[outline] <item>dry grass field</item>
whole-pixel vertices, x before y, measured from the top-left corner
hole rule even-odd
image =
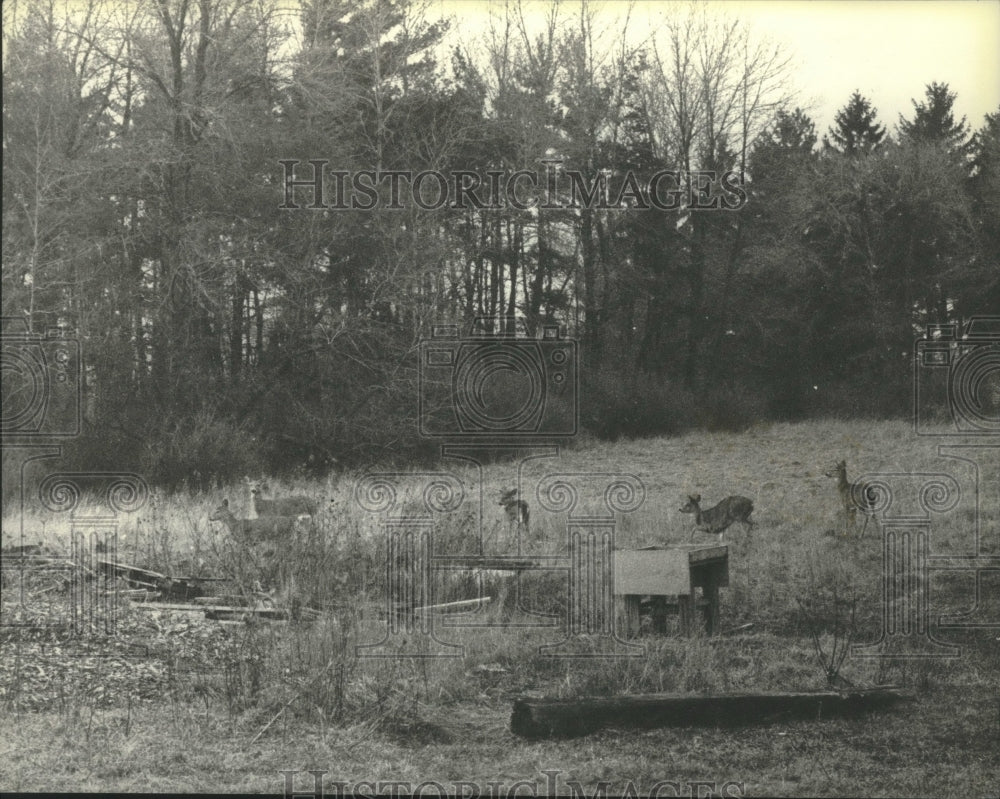
[[[460,658],[359,658],[357,647],[385,636],[386,552],[378,514],[365,511],[355,500],[359,474],[339,474],[322,483],[271,483],[271,495],[307,494],[322,508],[291,540],[275,543],[256,560],[207,518],[225,497],[243,517],[249,497],[243,484],[210,493],[157,495],[119,527],[118,560],[170,574],[229,576],[245,590],[256,581],[280,586],[275,598],[320,609],[316,620],[220,624],[186,613],[150,612],[120,601],[114,629],[72,634],[54,622],[71,604],[57,582],[5,573],[0,643],[0,790],[281,792],[291,770],[296,791],[313,789],[311,770],[323,770],[324,789],[390,795],[392,782],[462,793],[544,794],[649,793],[661,781],[661,796],[1000,796],[1000,571],[980,573],[979,628],[931,629],[938,641],[959,648],[949,657],[856,657],[827,669],[836,649],[877,641],[883,628],[883,558],[881,530],[870,524],[864,538],[846,534],[836,482],[823,474],[844,458],[850,475],[945,473],[962,488],[956,507],[931,517],[929,553],[957,557],[974,553],[977,513],[981,555],[1000,555],[1000,450],[975,450],[981,469],[978,498],[973,463],[937,453],[945,439],[917,437],[906,422],[832,421],[759,426],[741,434],[717,433],[607,444],[578,441],[558,458],[527,461],[521,473],[522,496],[531,504],[531,530],[521,544],[526,553],[557,554],[565,544],[565,518],[538,507],[533,487],[548,473],[634,474],[646,489],[643,506],[617,518],[618,548],[688,543],[693,517],[677,512],[689,494],[701,494],[706,507],[733,493],[752,498],[756,525],[748,535],[736,524],[727,531],[730,585],[722,590],[721,636],[643,635],[641,658],[548,658],[539,646],[559,639],[558,629],[512,625],[524,609],[566,618],[566,579],[555,573],[524,573],[519,606],[503,618],[494,607],[474,617],[494,625],[439,628],[441,639],[465,648]],[[857,718],[778,722],[737,728],[613,729],[571,740],[523,741],[509,731],[512,699],[522,695],[570,698],[654,692],[699,693],[826,689],[830,675],[838,686],[899,685],[915,697],[889,711]],[[477,470],[462,460],[441,463],[461,481],[467,500],[439,519],[433,535],[434,553],[465,554],[477,551],[481,502],[483,552],[511,552],[514,534],[496,497],[517,483],[516,463],[494,461]],[[929,618],[972,611],[977,580],[971,571],[952,568],[928,573]],[[25,511],[26,541],[68,549],[70,521],[32,506]],[[500,577],[454,572],[437,586],[444,601],[496,592]],[[419,475],[396,478],[407,490],[401,507],[417,512]],[[3,518],[5,546],[19,531],[17,513],[8,507]],[[715,543],[715,537],[696,532],[694,542]]]

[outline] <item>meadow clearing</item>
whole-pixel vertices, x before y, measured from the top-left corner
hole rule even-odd
[[[412,659],[358,657],[357,646],[384,636],[385,547],[377,515],[359,507],[354,491],[363,474],[339,473],[322,482],[270,481],[272,496],[306,494],[320,505],[312,523],[253,563],[209,517],[225,498],[244,517],[249,496],[243,484],[208,492],[153,493],[145,508],[123,520],[118,532],[118,559],[172,575],[216,574],[247,584],[280,561],[284,595],[321,611],[318,620],[221,625],[182,614],[144,612],[122,600],[113,632],[92,631],[78,637],[45,623],[69,605],[58,589],[5,574],[0,683],[0,790],[281,792],[290,769],[296,790],[312,790],[311,770],[324,770],[325,787],[387,795],[388,783],[443,785],[449,793],[543,794],[557,792],[649,793],[660,782],[661,795],[763,795],[996,796],[1000,780],[1000,571],[979,573],[978,628],[931,629],[938,642],[956,647],[952,657],[848,657],[830,669],[843,646],[876,642],[883,627],[883,553],[880,529],[847,536],[836,481],[824,474],[843,458],[852,478],[865,473],[946,473],[962,488],[956,507],[931,519],[929,550],[942,555],[1000,555],[1000,461],[996,450],[980,451],[980,492],[971,463],[938,454],[939,438],[914,436],[910,422],[829,420],[756,426],[742,433],[693,433],[677,437],[604,443],[578,440],[557,459],[531,460],[520,473],[522,488],[552,472],[634,474],[646,489],[643,506],[617,520],[616,545],[621,548],[687,543],[694,520],[678,510],[690,494],[701,494],[707,506],[736,493],[754,501],[754,530],[728,529],[729,585],[722,590],[721,636],[644,635],[641,658],[550,658],[538,647],[553,640],[551,627],[450,627],[441,636],[465,649],[460,657]],[[893,710],[856,719],[821,719],[722,729],[606,730],[580,739],[523,741],[508,730],[515,696],[579,697],[658,692],[692,693],[821,689],[838,686],[898,685],[912,690],[915,698]],[[468,500],[434,528],[435,551],[470,552],[480,527],[487,552],[510,551],[512,530],[496,498],[517,479],[512,462],[490,462],[479,471],[466,463],[443,461],[440,467],[460,477]],[[928,577],[929,619],[973,610],[977,580],[971,570],[932,570]],[[558,617],[566,611],[565,579],[550,573],[521,577],[521,606]],[[565,520],[538,508],[531,491],[521,491],[531,506],[531,536],[524,551],[555,552],[565,542]],[[66,549],[70,522],[29,505],[24,514],[25,540]],[[442,589],[444,599],[459,599],[495,589],[495,576],[455,574]],[[21,525],[15,509],[4,508],[4,544]],[[696,532],[695,542],[715,543],[715,537]],[[488,608],[481,617],[496,621],[500,609]],[[974,554],[977,516],[982,540]]]

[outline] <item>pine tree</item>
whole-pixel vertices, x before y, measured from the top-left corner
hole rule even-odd
[[[901,138],[913,142],[938,143],[954,153],[962,153],[968,150],[970,145],[969,132],[964,115],[959,122],[954,121],[953,106],[957,94],[949,90],[948,84],[933,82],[926,86],[926,102],[922,103],[912,100],[915,110],[913,120],[907,120],[900,114],[899,130]]]
[[[797,107],[791,112],[779,110],[772,125],[759,140],[758,146],[770,146],[782,149],[794,149],[811,152],[817,141],[815,126],[811,118]]]
[[[979,238],[981,255],[968,269],[964,290],[964,301],[959,304],[969,313],[985,313],[1000,306],[1000,108],[995,112],[986,115],[984,126],[971,138],[972,174],[969,185]]]
[[[825,138],[824,143],[848,154],[872,151],[882,143],[886,132],[884,127],[876,122],[877,110],[859,92],[855,90],[848,104],[835,115],[835,127],[830,128],[829,132],[832,142]]]
[[[815,125],[811,118],[798,107],[791,112],[779,109],[773,121],[755,141],[750,156],[750,172],[752,179],[751,191],[757,200],[777,189],[791,180],[813,160],[813,149],[817,141]]]

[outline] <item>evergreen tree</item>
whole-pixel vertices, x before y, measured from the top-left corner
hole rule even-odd
[[[848,104],[835,114],[835,127],[830,128],[829,135],[832,139],[832,146],[829,139],[824,139],[825,144],[847,154],[872,151],[882,143],[886,132],[884,127],[876,122],[877,112],[868,99],[863,97],[859,92],[855,90]]]
[[[750,160],[752,183],[751,191],[757,201],[777,188],[787,184],[813,160],[813,150],[817,141],[816,129],[813,120],[798,107],[791,112],[779,109],[772,123],[756,140],[751,151]]]
[[[795,149],[807,152],[811,152],[817,141],[815,125],[811,118],[797,107],[791,113],[782,109],[777,112],[774,123],[761,137],[758,144],[784,149]]]
[[[964,115],[959,122],[954,121],[953,106],[957,94],[949,90],[948,84],[933,82],[926,86],[926,102],[922,103],[912,100],[915,110],[913,120],[907,120],[900,114],[899,131],[902,139],[913,142],[939,143],[953,153],[963,153],[970,148],[969,131]]]
[[[1000,306],[1000,108],[993,113],[986,115],[983,127],[972,137],[970,149],[972,156],[972,176],[969,182],[969,188],[978,236],[979,257],[967,267],[966,276],[958,305],[968,313],[987,313]]]
[[[750,154],[750,176],[748,214],[754,221],[754,237],[761,241],[775,241],[786,237],[785,221],[789,212],[788,205],[796,184],[812,172],[817,156],[812,152],[817,140],[815,125],[811,118],[800,109],[796,108],[791,112],[779,110],[770,126],[756,139]]]

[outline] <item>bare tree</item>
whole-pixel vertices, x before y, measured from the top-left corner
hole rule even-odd
[[[790,102],[790,62],[775,45],[756,39],[746,24],[735,18],[717,17],[703,5],[691,6],[681,13],[672,14],[664,23],[662,36],[654,38],[654,69],[646,76],[645,89],[659,155],[668,163],[672,161],[682,172],[685,197],[696,198],[704,189],[704,182],[696,184],[696,170],[715,171],[718,180],[728,170],[744,176],[750,143],[765,129],[776,111]],[[687,272],[690,295],[684,377],[689,388],[695,384],[699,351],[708,336],[718,341],[728,326],[728,308],[733,276],[742,243],[742,225],[738,214],[733,227],[714,224],[706,214],[695,211],[685,215],[690,249]],[[717,287],[710,289],[709,262],[723,264],[723,273],[713,281]],[[711,195],[718,195],[718,182],[707,186]]]

